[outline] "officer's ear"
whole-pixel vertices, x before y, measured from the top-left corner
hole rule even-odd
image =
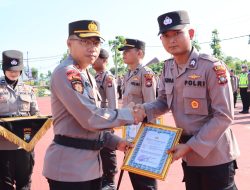
[[[190,39],[191,41],[194,37],[194,29],[190,28],[188,31],[189,33]]]

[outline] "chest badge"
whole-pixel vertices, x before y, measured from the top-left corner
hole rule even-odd
[[[198,109],[199,107],[199,102],[195,100],[191,101],[191,107],[194,109]]]
[[[197,79],[201,77],[200,75],[192,74],[193,75],[189,75],[188,78],[196,80],[194,79]]]

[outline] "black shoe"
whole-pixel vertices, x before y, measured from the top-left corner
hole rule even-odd
[[[244,114],[248,114],[250,112],[248,111],[241,111],[238,113]]]

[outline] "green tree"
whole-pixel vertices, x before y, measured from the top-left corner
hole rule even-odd
[[[68,51],[64,53],[60,61],[60,63],[65,60],[68,56],[69,54],[69,50],[66,50]]]
[[[158,75],[161,74],[163,68],[164,62],[165,61],[161,61],[161,62],[153,64],[150,64],[149,66],[153,71],[154,73]]]
[[[223,59],[223,56],[220,43],[219,34],[217,30],[218,29],[216,29],[212,31],[212,39],[210,45],[210,46],[213,51],[213,53],[212,54],[219,59]]]
[[[197,39],[193,39],[195,40],[192,40],[192,46],[196,48],[197,50],[198,51],[202,50],[201,49],[200,45]]]
[[[36,80],[38,79],[38,69],[34,68],[31,68],[32,78]]]
[[[110,70],[117,78],[117,75],[122,75],[126,72],[126,68],[124,64],[123,63],[123,59],[121,54],[119,50],[118,52],[118,48],[122,46],[124,44],[125,40],[126,39],[122,36],[116,36],[114,40],[110,40],[108,41],[109,45],[111,48],[112,55],[113,61],[115,65],[115,67],[110,69]]]

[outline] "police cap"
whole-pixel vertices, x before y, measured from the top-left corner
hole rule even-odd
[[[109,54],[105,49],[101,48],[99,56],[99,58],[106,59],[109,57]]]
[[[69,36],[72,35],[76,35],[80,38],[93,37],[98,37],[103,39],[100,35],[100,26],[98,22],[94,20],[81,20],[77,21],[69,23]]]
[[[24,67],[23,64],[23,56],[22,52],[15,50],[7,50],[3,52],[2,53],[2,69],[3,71],[7,70],[18,71],[22,71],[23,67]]]
[[[122,47],[118,48],[119,51],[123,51],[123,50],[135,48],[140,49],[144,51],[145,51],[145,42],[135,39],[125,39],[124,45]]]
[[[189,17],[187,11],[181,10],[179,11],[169,12],[161,15],[158,17],[159,31],[158,35],[163,33],[169,30],[178,30],[183,29],[187,24],[191,24],[190,23]]]

